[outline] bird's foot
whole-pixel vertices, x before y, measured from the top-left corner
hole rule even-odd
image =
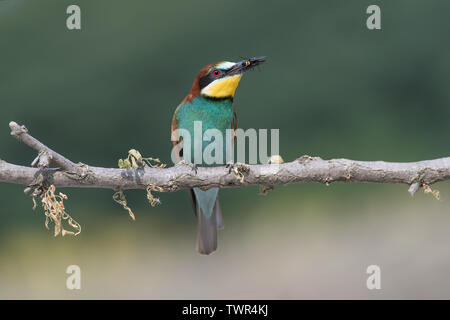
[[[249,173],[250,169],[248,165],[241,163],[234,163],[230,162],[226,164],[226,168],[230,171],[227,172],[229,173],[233,172],[240,180],[242,184],[244,181],[245,175]]]
[[[191,170],[195,172],[195,174],[197,174],[198,168],[199,167],[195,164],[188,162],[184,160],[182,160],[175,165],[176,166],[187,166],[192,169]]]

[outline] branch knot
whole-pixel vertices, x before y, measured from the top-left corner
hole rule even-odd
[[[13,136],[17,138],[22,134],[24,133],[28,133],[28,129],[23,125],[19,126],[16,122],[12,121],[9,124],[9,126],[11,130],[11,136]]]

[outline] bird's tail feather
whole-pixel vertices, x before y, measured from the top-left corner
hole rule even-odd
[[[198,223],[197,250],[202,254],[210,254],[217,249],[217,229],[223,229],[223,222],[222,215],[217,195],[218,195],[218,188],[214,188],[203,191],[195,187],[191,193],[191,196],[195,202],[194,208],[196,212]]]
[[[216,217],[216,221],[217,229],[219,230],[223,230],[224,228],[224,224],[222,216],[221,208],[220,207],[219,200],[217,197],[214,209],[214,213],[213,214],[215,213]]]
[[[202,254],[208,255],[212,253],[217,250],[217,230],[221,230],[224,229],[224,225],[222,215],[218,198],[217,197],[213,210],[212,214],[208,219],[202,214],[201,209],[197,207],[198,230],[197,245],[197,251]]]
[[[216,218],[217,218],[216,210],[214,210],[211,216],[207,217],[202,213],[200,208],[198,207],[197,217],[198,219],[198,226],[197,247],[197,251],[202,254],[208,255],[216,251],[217,247],[217,222]]]

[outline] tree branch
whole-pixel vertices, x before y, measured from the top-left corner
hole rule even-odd
[[[32,189],[38,186],[53,184],[57,187],[79,187],[106,188],[116,190],[139,189],[145,189],[150,186],[155,187],[160,191],[170,192],[195,187],[202,188],[221,187],[219,188],[259,185],[273,186],[286,184],[306,182],[318,182],[328,184],[334,182],[363,182],[386,183],[400,183],[410,185],[409,192],[413,195],[422,185],[430,185],[436,182],[450,180],[450,157],[416,162],[400,163],[377,161],[357,161],[345,159],[324,160],[317,157],[303,156],[291,162],[279,164],[251,165],[235,165],[234,171],[224,166],[216,167],[199,167],[196,171],[186,164],[182,164],[169,168],[152,168],[147,166],[139,169],[128,169],[92,167],[82,164],[76,164],[49,148],[30,135],[24,126],[20,126],[14,122],[10,122],[11,134],[29,146],[39,151],[40,155],[33,163],[41,165],[35,168],[16,165],[0,160],[0,182],[12,183],[25,185]],[[60,169],[48,168],[48,161],[54,162]]]
[[[41,169],[48,167],[50,161],[52,161],[63,169],[70,172],[81,172],[79,168],[74,163],[58,153],[52,150],[42,143],[30,135],[29,136],[28,129],[24,126],[19,126],[16,122],[12,121],[8,124],[11,130],[11,135],[20,141],[21,141],[30,147],[38,151],[39,153],[38,157],[32,162],[32,166],[39,164]]]

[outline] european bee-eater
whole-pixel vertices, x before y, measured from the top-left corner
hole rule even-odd
[[[266,57],[255,57],[235,63],[227,61],[209,64],[202,68],[195,78],[190,91],[178,106],[173,116],[172,125],[172,139],[176,153],[177,160],[194,164],[194,145],[201,146],[202,153],[209,144],[203,139],[204,132],[209,129],[215,129],[221,132],[225,142],[226,130],[230,128],[235,130],[237,126],[237,118],[233,103],[235,92],[243,73],[264,62]],[[217,250],[217,229],[223,229],[223,221],[218,199],[218,188],[212,188],[204,191],[198,188],[189,190],[194,210],[197,217],[198,223],[197,250],[202,254],[209,254]],[[186,130],[191,136],[190,146],[191,152],[183,152],[186,143],[178,133],[180,128]],[[201,135],[198,141],[194,141],[194,125],[196,121],[201,121]],[[194,165],[207,166],[203,161]],[[224,155],[226,147],[224,142]],[[221,165],[226,162],[225,158]]]

